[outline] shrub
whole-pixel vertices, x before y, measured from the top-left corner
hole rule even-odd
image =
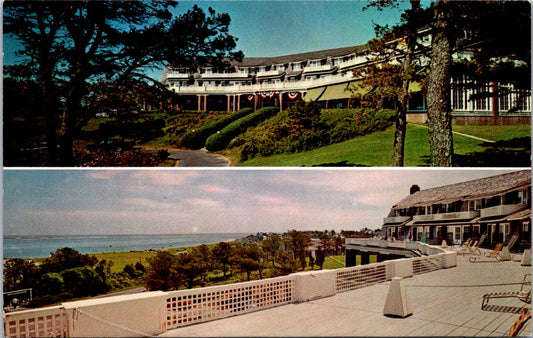
[[[289,109],[262,123],[258,127],[235,139],[230,145],[241,147],[240,160],[244,161],[252,158],[257,155],[266,156],[287,152],[292,153],[305,151],[335,143],[341,142],[370,133],[384,130],[392,124],[396,113],[392,110],[358,109],[335,109],[318,111],[316,105],[302,103],[296,105]]]
[[[40,297],[36,297],[31,300],[28,305],[29,307],[34,308],[40,307],[52,304],[59,303],[63,300],[61,296],[55,295],[45,295]]]
[[[75,297],[92,296],[107,292],[109,288],[99,275],[92,269],[87,267],[80,267],[76,268],[68,269],[61,272],[61,276],[64,282],[64,288],[73,293]]]
[[[166,117],[166,125],[163,129],[164,135],[161,139],[164,143],[181,146],[182,139],[185,134],[193,130],[197,130],[203,126],[210,124],[228,115],[228,112],[214,111],[207,112],[193,111],[181,111],[181,113]],[[205,139],[201,144],[200,148],[204,146]]]
[[[253,109],[249,108],[244,108],[230,115],[225,116],[200,128],[196,130],[192,130],[185,133],[179,142],[181,146],[183,146],[192,149],[199,149],[205,147],[206,139],[217,131],[222,129],[231,123],[253,112]]]
[[[233,122],[220,131],[207,138],[205,146],[206,146],[207,150],[214,151],[223,149],[227,147],[230,141],[238,135],[246,131],[247,128],[262,121],[278,112],[278,107],[267,107],[259,110]]]

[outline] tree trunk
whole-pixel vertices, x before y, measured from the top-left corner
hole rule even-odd
[[[428,103],[428,117],[431,166],[436,166],[447,167],[452,166],[453,146],[453,140],[451,122],[450,97],[450,76],[451,54],[451,43],[448,31],[450,25],[451,15],[451,10],[449,1],[441,0],[437,2],[436,11],[436,19],[434,27],[431,56],[431,60],[427,99]]]
[[[409,13],[408,26],[408,32],[406,38],[406,51],[402,66],[402,88],[397,107],[395,125],[396,125],[393,149],[393,166],[401,167],[404,166],[404,155],[407,120],[406,122],[407,106],[409,93],[410,75],[410,71],[412,59],[416,45],[416,41],[418,29],[418,25],[417,14],[420,9],[420,0],[411,0],[411,9]]]
[[[63,111],[62,124],[61,124],[59,162],[63,166],[74,166],[73,145],[77,127],[76,122],[81,119],[82,99],[85,92],[85,84],[83,80],[78,79],[74,79],[71,81],[72,87],[71,91],[67,97],[65,106]]]
[[[393,166],[401,167],[404,166],[404,154],[406,130],[407,121],[406,120],[407,108],[409,81],[408,75],[411,62],[412,50],[409,46],[403,62],[402,72],[403,78],[401,94],[397,105],[395,127],[396,125],[393,149]]]

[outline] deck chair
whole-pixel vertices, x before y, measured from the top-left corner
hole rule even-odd
[[[468,239],[463,243],[462,248],[467,249],[465,248],[469,248],[472,243],[472,239],[470,238]]]
[[[478,241],[470,241],[470,243],[466,243],[462,249],[461,247],[461,249],[458,253],[463,255],[467,253],[469,253],[473,246],[477,246]]]
[[[531,319],[532,315],[531,313],[531,309],[527,308],[523,308],[518,319],[517,320],[506,334],[506,336],[515,337],[519,334],[522,329],[527,322],[527,321]]]
[[[492,252],[486,254],[482,256],[482,255],[471,256],[470,255],[469,260],[471,263],[475,263],[481,261],[482,258],[486,257],[491,258],[495,258],[497,262],[498,261],[502,261],[501,260],[500,254],[503,247],[503,243],[498,243],[495,247]]]
[[[517,235],[513,235],[510,239],[507,245],[507,247],[510,251],[514,245],[517,241],[519,236]]]
[[[476,253],[476,252],[480,255],[481,255],[481,251],[479,250],[479,246],[481,242],[475,241],[474,242],[472,245],[461,252],[462,255],[471,254]]]
[[[516,298],[525,303],[531,304],[531,274],[529,273],[524,275],[521,286],[519,291],[499,292],[488,293],[484,295],[482,300],[481,309],[487,311],[504,312],[519,313],[522,309],[522,307],[504,306],[489,304],[490,300],[496,299],[511,298]]]

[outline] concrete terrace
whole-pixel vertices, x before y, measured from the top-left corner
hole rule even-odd
[[[524,274],[531,272],[531,266],[521,266],[520,262],[513,261],[499,262],[487,258],[484,263],[469,263],[468,257],[458,255],[456,267],[414,276],[403,280],[407,293],[407,301],[413,314],[405,319],[383,316],[383,310],[390,283],[386,282],[338,294],[334,296],[297,304],[291,304],[265,310],[171,330],[161,335],[166,337],[179,336],[191,337],[196,336],[504,336],[516,321],[519,314],[487,311],[481,311],[482,295],[491,292],[516,291],[520,290],[520,285],[493,285],[521,282]],[[491,300],[490,304],[520,307],[529,306],[515,298]],[[530,320],[519,334],[531,337],[532,331]]]

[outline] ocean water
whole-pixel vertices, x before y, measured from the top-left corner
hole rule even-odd
[[[48,257],[59,248],[68,247],[72,248],[84,254],[90,254],[108,252],[131,251],[140,251],[152,249],[164,249],[214,243],[245,237],[250,234],[238,233],[233,233],[229,234],[181,234],[159,235],[86,235],[64,236],[4,236],[3,241],[3,258],[35,258]]]

